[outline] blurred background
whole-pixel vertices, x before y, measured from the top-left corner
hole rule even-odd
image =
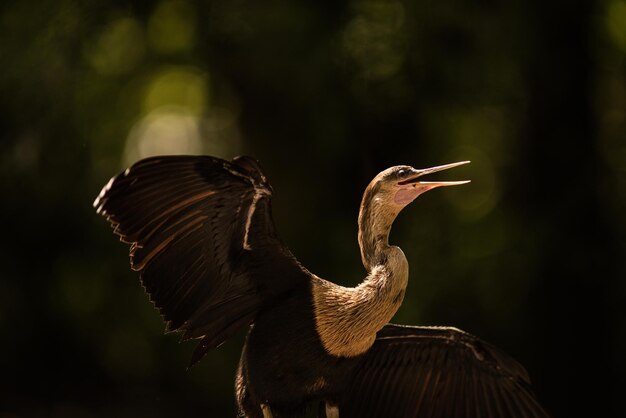
[[[515,0],[433,1],[385,0],[319,1],[163,0],[159,1],[28,0],[3,2],[0,8],[0,178],[2,237],[0,256],[0,417],[234,417],[233,379],[244,333],[209,354],[196,368],[185,370],[195,343],[179,344],[177,335],[163,335],[163,324],[128,265],[127,249],[90,205],[108,179],[138,159],[157,154],[209,154],[229,159],[243,153],[259,158],[274,186],[274,215],[279,233],[302,263],[319,276],[352,286],[364,277],[357,244],[356,220],[362,191],[377,172],[397,163],[423,167],[468,159],[473,163],[436,177],[449,180],[472,179],[470,185],[430,192],[402,213],[393,228],[391,241],[404,249],[412,269],[406,301],[394,319],[396,323],[455,325],[503,348],[527,367],[540,399],[555,416],[626,416],[626,250],[626,0],[566,1]]]

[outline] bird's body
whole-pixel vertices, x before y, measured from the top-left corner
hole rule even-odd
[[[144,287],[168,324],[168,329],[184,332],[183,339],[200,339],[192,364],[244,326],[250,326],[234,385],[241,414],[250,417],[298,417],[307,405],[321,403],[320,415],[330,417],[547,417],[530,391],[528,377],[522,367],[499,350],[455,328],[405,327],[387,324],[402,303],[409,276],[408,262],[401,249],[388,243],[389,232],[397,213],[420,194],[435,187],[465,183],[461,182],[418,182],[419,176],[461,164],[459,163],[420,171],[407,166],[396,166],[379,173],[365,191],[359,215],[359,245],[367,274],[362,283],[349,289],[318,277],[302,266],[275,234],[270,208],[271,186],[255,160],[244,156],[229,162],[211,157],[154,157],[139,162],[109,182],[94,203],[99,213],[105,215],[125,242],[131,243],[131,267],[139,271]]]
[[[315,331],[315,321],[311,313],[313,302],[305,287],[297,290],[274,308],[258,317],[247,336],[236,381],[236,393],[238,401],[245,414],[253,417],[258,415],[260,404],[281,405],[274,413],[277,417],[281,414],[294,415],[301,412],[308,400],[323,399],[338,391],[355,359],[330,356],[325,351]]]

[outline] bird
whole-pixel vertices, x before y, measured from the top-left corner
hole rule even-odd
[[[470,181],[423,181],[423,176],[469,163],[465,161],[421,169],[399,164],[379,172],[365,189],[358,216],[358,242],[366,277],[356,287],[345,287],[317,276],[300,263],[276,233],[271,211],[272,188],[258,161],[245,155],[228,160],[209,156],[177,155],[144,158],[109,180],[93,203],[97,213],[105,217],[123,243],[130,244],[130,269],[137,271],[146,293],[166,323],[166,331],[182,333],[181,340],[199,340],[191,359],[191,366],[239,330],[248,328],[234,383],[238,416],[257,418],[299,417],[311,410],[325,418],[380,417],[396,418],[423,417],[459,418],[526,417],[550,417],[532,390],[528,373],[517,361],[491,344],[452,326],[408,326],[389,323],[403,301],[409,278],[408,260],[402,250],[388,241],[390,229],[398,213],[424,192],[440,187],[462,185]]]

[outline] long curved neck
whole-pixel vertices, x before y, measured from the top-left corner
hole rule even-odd
[[[354,290],[358,293],[358,299],[362,301],[362,310],[366,312],[369,310],[371,317],[378,320],[380,328],[376,329],[376,333],[395,314],[403,299],[405,290],[408,283],[408,262],[402,250],[396,246],[390,246],[388,240],[391,227],[401,208],[397,205],[392,205],[378,194],[376,189],[370,186],[366,189],[361,204],[358,221],[358,238],[363,264],[368,272],[367,278]]]
[[[353,288],[342,287],[318,278],[312,281],[316,326],[317,332],[325,349],[332,355],[350,357],[361,354],[368,350],[374,342],[377,332],[392,319],[402,302],[408,281],[408,263],[401,249],[388,244],[388,237],[392,223],[400,209],[386,208],[381,201],[372,200],[369,196],[376,195],[365,192],[359,216],[359,241],[363,263],[368,271],[368,275],[361,284]]]

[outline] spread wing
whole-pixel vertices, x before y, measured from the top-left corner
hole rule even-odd
[[[536,418],[549,416],[537,401],[530,389],[530,381],[524,368],[511,358],[496,348],[458,329],[439,327],[406,327],[389,324],[378,333],[376,341],[355,371],[347,388],[339,402],[340,417],[437,418],[463,418],[520,417]]]
[[[200,359],[206,351],[222,343],[238,329],[252,322],[257,312],[266,304],[308,278],[308,274],[276,236],[271,215],[270,200],[272,189],[256,161],[248,157],[238,157],[231,162],[208,156],[163,156],[143,159],[110,180],[93,204],[98,213],[106,217],[122,241],[130,244],[131,268],[139,272],[141,281],[151,300],[165,319],[168,330],[184,331],[183,339],[203,338],[193,357],[192,363]]]

